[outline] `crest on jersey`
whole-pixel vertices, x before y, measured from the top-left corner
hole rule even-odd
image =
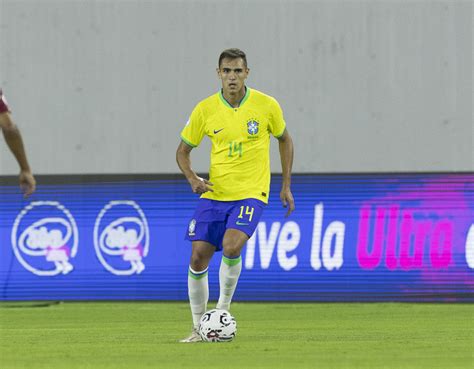
[[[247,121],[247,125],[248,133],[251,135],[255,135],[257,134],[259,130],[258,125],[259,127],[259,123],[257,121],[253,120],[252,120],[248,122]]]

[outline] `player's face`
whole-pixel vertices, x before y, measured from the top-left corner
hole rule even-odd
[[[225,94],[233,95],[243,91],[244,89],[245,81],[249,73],[249,69],[245,65],[243,58],[238,58],[234,59],[224,58],[221,62],[221,64],[217,71],[218,75],[222,82],[222,87]]]

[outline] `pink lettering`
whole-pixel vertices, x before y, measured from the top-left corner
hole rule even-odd
[[[370,206],[366,205],[360,209],[360,216],[357,249],[357,257],[360,267],[364,269],[374,269],[378,267],[385,254],[385,266],[390,270],[395,270],[399,267],[403,270],[411,270],[422,269],[426,264],[425,251],[428,246],[430,250],[430,265],[435,268],[447,268],[452,261],[452,247],[453,225],[449,219],[435,222],[431,220],[419,220],[419,214],[415,220],[413,208],[400,211],[399,205],[394,205],[388,208],[382,207],[376,207],[374,216]],[[373,235],[370,234],[373,222]],[[385,221],[388,214],[388,223]]]
[[[451,221],[442,221],[437,224],[434,230],[432,239],[431,244],[430,255],[431,263],[434,268],[446,268],[450,265],[451,261],[452,253],[452,241],[453,227]]]
[[[381,256],[381,250],[379,250],[374,246],[371,252],[368,250],[369,238],[370,223],[371,209],[367,206],[363,206],[360,211],[360,218],[358,239],[357,252],[357,256],[359,264],[363,269],[374,269],[379,265]]]
[[[425,251],[425,246],[429,240],[429,234],[431,230],[432,226],[432,221],[421,221],[416,224],[416,230],[414,244],[414,250],[413,267],[420,269],[423,267],[423,259]]]
[[[400,249],[400,265],[402,269],[407,270],[411,269],[412,265],[412,261],[409,255],[410,253],[410,249],[412,234],[413,220],[413,216],[411,211],[403,211],[402,214],[401,230]]]
[[[397,206],[390,207],[389,218],[387,237],[386,259],[385,261],[386,267],[390,270],[396,270],[398,263],[398,259],[396,254],[397,236],[397,228],[399,207]]]
[[[431,221],[423,221],[415,222],[413,219],[413,213],[411,210],[402,212],[401,236],[400,249],[400,265],[402,269],[406,270],[421,269],[423,266],[424,247],[431,228]]]

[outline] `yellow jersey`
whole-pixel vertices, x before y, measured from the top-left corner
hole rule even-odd
[[[238,108],[232,107],[224,98],[221,91],[201,101],[194,109],[185,127],[181,133],[181,139],[191,147],[197,147],[205,135],[210,138],[212,145],[210,159],[209,180],[214,184],[213,188],[214,192],[207,192],[201,195],[202,198],[223,201],[234,201],[249,198],[254,198],[268,203],[270,180],[270,134],[277,138],[283,135],[286,126],[280,106],[274,98],[256,90],[247,87],[245,95]]]

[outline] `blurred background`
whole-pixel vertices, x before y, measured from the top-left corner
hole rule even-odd
[[[282,105],[289,130],[295,141],[295,172],[308,173],[439,171],[474,171],[472,96],[472,2],[468,1],[142,1],[1,0],[0,8],[0,83],[25,140],[32,167],[37,174],[176,173],[175,154],[180,132],[193,108],[202,99],[216,92],[221,87],[215,71],[219,54],[224,49],[237,46],[246,52],[250,69],[248,85],[275,97]],[[193,165],[198,171],[207,172],[209,142],[205,139],[202,148],[193,151]],[[3,175],[17,173],[17,166],[4,145],[0,145],[0,170]],[[281,171],[276,145],[272,146],[272,172]]]

